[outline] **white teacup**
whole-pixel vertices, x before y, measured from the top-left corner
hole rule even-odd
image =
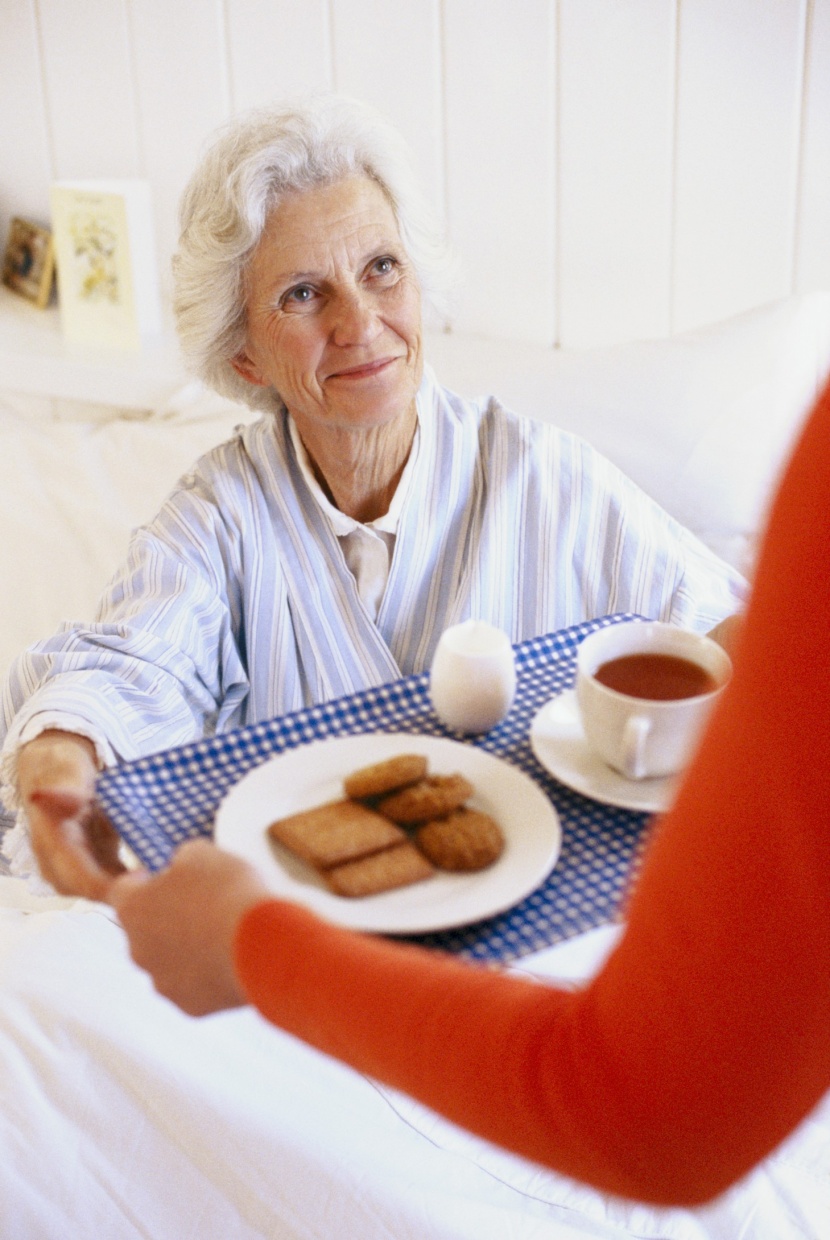
[[[578,649],[576,694],[586,741],[607,764],[631,780],[673,775],[688,764],[713,704],[731,677],[731,659],[714,640],[661,622],[627,622],[598,630],[585,638]]]
[[[465,733],[482,733],[490,730],[506,716],[512,703],[516,686],[514,652],[507,634],[487,622],[472,619],[446,629],[438,643],[431,667],[430,694],[434,709],[444,724],[451,729]]]

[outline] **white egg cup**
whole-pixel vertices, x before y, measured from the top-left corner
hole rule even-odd
[[[514,652],[507,634],[487,622],[471,619],[447,629],[440,638],[432,664],[430,676],[430,696],[436,713],[447,728],[463,733],[478,734],[489,731],[504,719],[512,704],[516,687],[516,676]]]

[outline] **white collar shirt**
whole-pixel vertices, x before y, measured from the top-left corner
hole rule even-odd
[[[289,414],[289,430],[301,471],[312,495],[329,521],[341,546],[347,566],[355,579],[359,595],[372,618],[376,620],[388,579],[400,517],[418,449],[419,432],[417,427],[409,456],[387,512],[369,523],[362,523],[350,517],[335,507],[328,499],[314,474],[311,460],[293,419]]]

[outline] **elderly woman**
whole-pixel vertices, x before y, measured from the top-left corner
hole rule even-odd
[[[113,833],[94,813],[94,779],[100,766],[286,712],[427,668],[442,630],[468,617],[485,618],[517,641],[609,612],[628,611],[707,631],[739,608],[744,583],[585,443],[506,412],[495,399],[469,402],[440,387],[423,361],[422,309],[438,305],[446,254],[414,190],[398,136],[362,105],[327,97],[296,110],[265,113],[235,121],[209,151],[185,194],[175,271],[177,323],[186,357],[208,385],[265,411],[265,416],[204,457],[177,487],[153,522],[139,530],[91,625],[74,625],[29,650],[14,665],[6,688],[3,763],[8,801],[24,809],[41,872],[60,890],[99,897],[117,863]]]

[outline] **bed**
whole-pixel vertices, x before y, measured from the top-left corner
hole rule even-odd
[[[122,934],[106,908],[46,891],[20,851],[12,872],[0,875],[0,1140],[0,1232],[5,1240],[63,1240],[67,1235],[164,1240],[272,1237],[282,1240],[476,1240],[656,1237],[683,1240],[820,1240],[830,1217],[830,1100],[746,1180],[703,1210],[658,1210],[614,1200],[519,1159],[462,1132],[418,1104],[321,1056],[270,1027],[248,1009],[194,1022],[160,998],[128,958]],[[798,296],[675,339],[571,352],[447,335],[429,339],[427,355],[443,382],[469,395],[491,390],[526,416],[556,420],[595,443],[715,550],[750,575],[771,487],[802,419],[830,369],[830,293]],[[131,527],[148,517],[187,464],[252,414],[188,383],[147,409],[37,401],[19,392],[0,390],[0,673],[19,649],[66,618],[86,615],[121,555]],[[514,967],[537,976],[579,981],[596,969],[619,931],[610,924],[519,961]]]

